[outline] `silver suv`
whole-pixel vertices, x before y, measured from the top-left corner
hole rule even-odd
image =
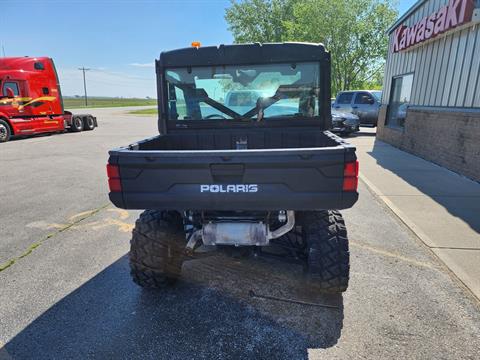
[[[362,125],[370,125],[377,126],[379,108],[381,103],[382,91],[376,90],[356,90],[354,91],[345,91],[338,93],[337,97],[333,105],[333,109],[337,111],[352,113],[358,116]]]

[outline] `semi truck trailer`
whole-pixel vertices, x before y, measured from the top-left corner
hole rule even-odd
[[[8,57],[0,59],[0,143],[9,141],[13,137],[19,137],[45,133],[59,133],[67,131],[79,132],[83,130],[93,130],[97,125],[97,119],[89,114],[73,114],[69,111],[65,111],[58,76],[53,59],[46,57]]]

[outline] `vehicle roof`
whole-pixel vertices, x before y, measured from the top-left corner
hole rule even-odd
[[[34,63],[40,61],[51,60],[47,57],[5,57],[0,59],[0,78],[7,76],[13,77],[16,79],[27,79],[33,74],[37,74],[39,71],[34,69]]]
[[[157,63],[158,66],[171,67],[204,66],[215,65],[240,65],[291,62],[299,62],[318,61],[330,56],[323,44],[315,43],[286,42],[284,43],[256,43],[212,46],[202,47],[192,47],[162,52]]]
[[[349,90],[345,91],[341,91],[337,94],[345,93],[349,93],[362,92],[381,92],[384,90]]]
[[[4,57],[0,59],[0,70],[24,70],[26,71],[33,70],[33,66],[30,68],[29,66],[34,64],[36,62],[44,60],[48,60],[51,58],[45,57]]]

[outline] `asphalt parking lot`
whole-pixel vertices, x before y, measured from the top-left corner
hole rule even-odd
[[[155,118],[126,115],[124,109],[99,109],[90,111],[98,117],[100,127],[94,131],[15,140],[0,146],[0,263],[4,269],[0,273],[0,359],[135,358],[160,359],[338,359],[354,358],[383,359],[478,359],[480,346],[480,305],[415,236],[361,183],[359,204],[344,213],[351,242],[351,280],[349,290],[342,296],[322,296],[315,287],[302,281],[301,268],[258,259],[238,260],[221,256],[189,262],[184,265],[182,280],[173,288],[162,292],[144,291],[130,281],[127,256],[131,229],[139,212],[118,210],[109,204],[105,168],[109,149],[151,136],[157,132]],[[250,297],[250,289],[259,294],[334,306],[330,308]],[[357,136],[372,136],[370,131]]]

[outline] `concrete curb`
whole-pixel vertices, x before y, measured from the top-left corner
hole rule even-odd
[[[437,259],[441,262],[451,275],[460,282],[469,293],[476,299],[480,302],[480,296],[475,293],[473,289],[471,289],[443,259],[435,252],[435,248],[428,245],[433,243],[430,237],[421,230],[412,220],[391,201],[386,196],[382,195],[380,190],[370,181],[366,177],[360,173],[359,178],[378,198],[382,200],[389,209],[412,231],[423,243]]]

